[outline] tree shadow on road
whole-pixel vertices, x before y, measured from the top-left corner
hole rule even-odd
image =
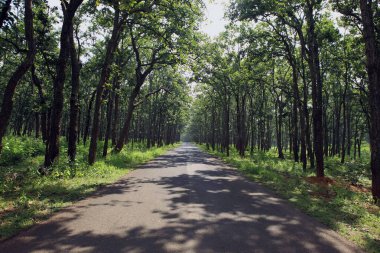
[[[301,213],[282,200],[276,197],[268,190],[241,177],[236,171],[226,168],[225,164],[214,158],[200,154],[189,154],[190,151],[185,149],[178,152],[174,155],[163,156],[153,162],[141,167],[141,169],[152,169],[173,168],[184,165],[196,167],[192,174],[185,173],[174,176],[155,178],[146,178],[128,177],[109,187],[105,188],[99,192],[90,199],[74,208],[66,210],[67,214],[63,214],[51,222],[35,227],[28,234],[28,251],[36,250],[58,252],[68,252],[76,250],[86,252],[155,252],[318,252],[359,252],[356,248],[309,217]],[[89,230],[85,232],[77,233],[69,229],[64,225],[80,218],[80,210],[84,208],[90,208],[94,205],[103,205],[110,208],[121,205],[128,207],[140,204],[127,201],[102,202],[101,197],[110,194],[123,194],[129,191],[138,191],[145,184],[151,184],[167,192],[165,209],[153,208],[152,213],[159,216],[162,226],[156,227],[149,226],[123,227],[122,232],[103,234]],[[24,242],[19,241],[19,237],[0,246],[0,252],[22,252]]]

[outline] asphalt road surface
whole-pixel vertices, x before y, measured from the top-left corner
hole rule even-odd
[[[35,252],[150,252],[154,253],[165,252],[213,252],[217,253],[230,252],[324,252],[361,252],[358,248],[318,222],[297,210],[285,201],[280,199],[268,190],[258,184],[250,182],[233,169],[189,144],[184,145],[132,172],[116,183],[100,190],[94,195],[58,213],[45,222],[26,231],[0,245],[0,253]]]

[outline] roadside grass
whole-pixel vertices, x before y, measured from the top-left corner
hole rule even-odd
[[[288,200],[304,212],[316,218],[321,222],[328,226],[356,244],[368,252],[380,252],[380,207],[373,204],[370,190],[369,155],[364,153],[361,160],[349,160],[342,165],[339,158],[328,158],[326,161],[326,174],[331,179],[329,183],[319,182],[313,177],[315,174],[310,169],[305,173],[302,172],[302,165],[291,160],[290,154],[287,154],[285,160],[281,160],[277,158],[276,150],[272,150],[268,153],[257,151],[253,157],[240,158],[236,150],[232,149],[230,157],[216,151],[207,150],[206,146],[202,145],[201,148],[211,154],[221,158],[226,162],[239,170],[250,179],[266,186],[284,198]]]
[[[124,148],[120,154],[110,155],[104,160],[98,153],[98,161],[92,166],[87,165],[87,156],[88,148],[82,145],[78,145],[78,159],[74,166],[70,166],[67,160],[66,154],[67,146],[63,140],[60,162],[54,166],[51,174],[43,177],[39,175],[38,168],[43,162],[43,153],[38,153],[28,152],[17,156],[17,161],[2,155],[0,158],[0,164],[9,164],[7,165],[0,165],[0,241],[10,237],[27,228],[35,224],[48,218],[54,212],[70,205],[74,202],[84,198],[94,192],[101,186],[114,182],[132,170],[137,166],[146,162],[179,145],[167,146],[156,148],[146,149],[144,145],[137,143],[132,146],[131,144]],[[8,146],[22,146],[26,143],[35,142],[31,137],[24,140],[11,140],[12,144],[8,144]],[[22,150],[22,147],[12,147],[13,150]],[[39,147],[39,144],[34,146]]]

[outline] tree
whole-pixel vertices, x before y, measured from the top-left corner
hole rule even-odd
[[[371,153],[372,190],[372,192],[375,202],[379,202],[380,198],[380,118],[380,80],[379,75],[380,71],[379,52],[379,45],[378,24],[374,14],[379,12],[379,7],[376,1],[359,0],[355,1],[333,1],[340,12],[346,16],[353,19],[353,22],[362,25],[362,31],[365,47],[366,63],[368,79],[368,94],[369,108],[370,122],[369,126]]]
[[[64,102],[64,98],[63,91],[66,74],[66,66],[68,59],[70,55],[70,32],[73,28],[73,19],[77,10],[82,3],[83,0],[73,0],[69,2],[63,1],[62,0],[61,4],[63,16],[63,20],[61,32],[60,43],[60,51],[59,56],[56,67],[56,74],[53,87],[54,87],[52,108],[50,128],[48,141],[46,147],[45,159],[44,166],[48,168],[52,165],[59,155],[59,149],[60,125],[61,121]]]
[[[199,6],[190,4],[185,1],[176,2],[168,1],[168,6],[164,4],[157,5],[152,14],[141,15],[137,13],[128,20],[128,31],[130,38],[132,50],[134,54],[135,64],[135,74],[133,82],[132,91],[128,99],[127,112],[126,118],[118,140],[113,152],[120,152],[127,141],[130,128],[131,119],[136,106],[135,102],[146,79],[153,70],[160,67],[174,65],[183,61],[185,56],[190,52],[194,42],[194,34],[192,31],[198,20]],[[182,28],[186,25],[186,29]]]
[[[4,91],[4,93],[0,113],[0,153],[2,149],[2,140],[6,132],[6,131],[13,107],[13,98],[15,90],[20,81],[28,70],[33,64],[35,56],[36,50],[34,39],[33,19],[32,0],[25,0],[24,5],[25,5],[24,20],[25,39],[27,44],[27,54],[24,59],[21,63],[17,68],[10,78]]]

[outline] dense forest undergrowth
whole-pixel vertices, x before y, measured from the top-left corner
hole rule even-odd
[[[62,156],[61,160],[54,165],[50,174],[42,177],[38,170],[43,162],[43,156],[45,149],[42,141],[31,137],[9,137],[4,140],[3,152],[0,156],[0,241],[5,239],[49,217],[52,213],[70,205],[75,202],[88,196],[104,185],[115,182],[137,166],[163,154],[168,150],[178,146],[178,144],[147,148],[145,143],[130,143],[119,153],[98,160],[93,166],[89,166],[86,159],[87,149],[84,145],[78,145],[78,158],[74,165],[69,163],[67,157]],[[61,140],[61,150],[67,150],[67,141]],[[100,141],[98,145],[104,144]]]
[[[380,246],[380,207],[373,204],[371,193],[370,174],[368,160],[370,154],[368,146],[364,146],[362,159],[346,161],[345,165],[341,163],[339,157],[333,157],[326,160],[326,176],[323,181],[315,177],[315,170],[309,169],[303,173],[302,164],[292,162],[292,156],[289,152],[285,152],[285,159],[278,159],[277,150],[272,149],[268,152],[256,151],[252,157],[248,153],[245,158],[240,157],[238,150],[232,147],[230,156],[204,145],[199,145],[203,150],[223,159],[227,163],[235,167],[251,180],[258,182],[268,187],[306,213],[316,218],[323,223],[357,244],[368,252],[379,252]]]

